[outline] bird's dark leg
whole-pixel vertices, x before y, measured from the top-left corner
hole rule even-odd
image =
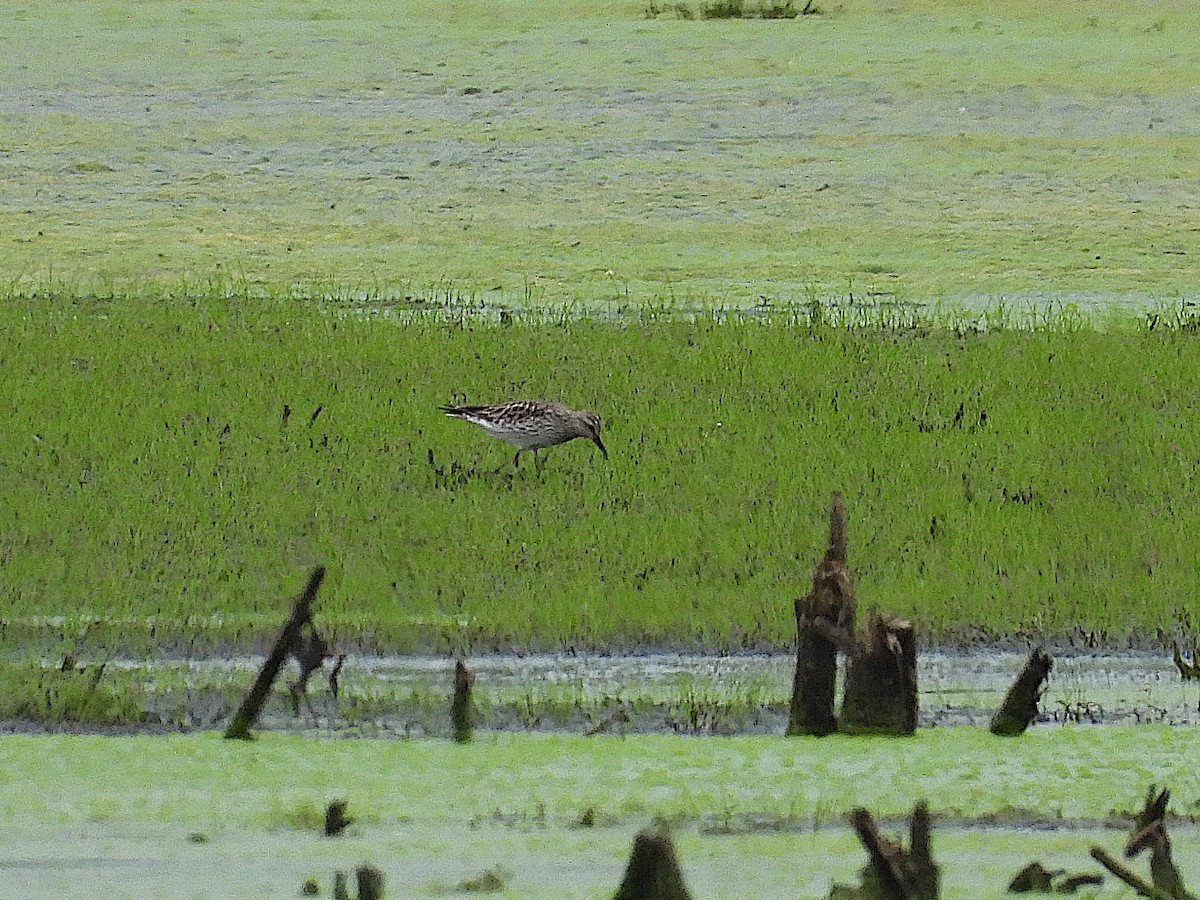
[[[514,455],[514,468],[519,469],[520,449]]]

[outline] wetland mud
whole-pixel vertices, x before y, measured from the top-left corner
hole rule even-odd
[[[792,654],[716,656],[661,653],[620,655],[547,654],[478,656],[468,659],[475,681],[476,727],[482,732],[746,734],[783,734],[787,727]],[[264,708],[260,724],[265,730],[289,733],[323,733],[346,737],[450,737],[453,659],[435,656],[351,656],[342,667],[340,697],[334,700],[320,671],[313,678],[310,707],[297,716],[285,689],[276,690]],[[1183,682],[1168,655],[1144,653],[1055,655],[1055,665],[1033,725],[1200,725],[1200,684]],[[114,730],[149,732],[224,728],[259,664],[253,656],[192,661],[109,660],[108,667],[145,684],[143,722]],[[986,728],[1027,657],[1022,651],[983,649],[966,652],[931,652],[919,656],[919,728],[967,725]],[[4,722],[4,731],[43,731],[45,724]],[[54,726],[52,730],[110,731],[83,724]]]

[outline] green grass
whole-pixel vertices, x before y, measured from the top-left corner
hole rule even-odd
[[[505,328],[455,312],[361,316],[360,305],[208,297],[80,299],[11,296],[0,303],[0,449],[6,496],[0,511],[0,562],[5,644],[15,648],[36,637],[66,652],[83,640],[93,649],[118,636],[146,648],[249,639],[275,630],[285,601],[315,563],[330,566],[318,613],[342,640],[399,649],[504,646],[787,645],[793,632],[791,607],[825,542],[827,500],[834,489],[846,493],[859,603],[913,617],[934,637],[974,632],[1064,636],[1083,631],[1106,641],[1193,627],[1198,586],[1191,537],[1200,527],[1195,385],[1200,378],[1200,349],[1187,308],[1159,317],[1157,326],[1098,329],[1067,313],[1046,316],[1031,330],[1005,327],[1003,315],[930,327],[830,326],[828,309],[781,310],[771,322],[702,315],[694,320],[650,313],[622,325],[563,312],[557,319],[517,314]],[[582,441],[547,451],[544,467],[512,470],[509,448],[435,409],[455,397],[485,402],[510,396],[558,398],[602,413],[610,462]]]
[[[38,664],[0,663],[0,721],[31,721],[53,726],[66,724],[135,725],[142,723],[146,692],[136,678],[126,672],[93,665],[76,669],[48,668]]]
[[[1190,138],[1200,125],[1192,98],[1200,12],[1193,3],[1138,1],[1098,11],[1082,4],[843,1],[816,15],[783,22],[646,20],[642,2],[409,3],[398,11],[361,0],[324,7],[311,3],[61,4],[35,0],[0,12],[0,78],[10,98],[0,156],[8,187],[0,207],[0,281],[42,284],[61,276],[93,288],[161,288],[183,278],[229,277],[265,289],[327,283],[405,295],[445,286],[478,298],[556,302],[658,301],[671,296],[714,302],[884,292],[912,300],[988,298],[1005,294],[1066,293],[1094,302],[1128,302],[1193,293],[1197,236],[1179,210],[1196,206],[1200,172]]]

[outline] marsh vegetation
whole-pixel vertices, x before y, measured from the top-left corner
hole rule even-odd
[[[982,726],[1018,663],[995,647],[1164,648],[1196,639],[1200,352],[1195,75],[1200,12],[1180,0],[1119,5],[846,0],[799,8],[793,3],[444,2],[55,4],[33,0],[0,10],[0,175],[0,380],[0,717],[8,728],[186,731],[169,735],[6,734],[0,744],[0,894],[276,897],[373,859],[395,884],[429,896],[480,883],[523,897],[612,896],[635,832],[659,815],[673,826],[684,872],[697,897],[822,896],[863,861],[844,816],[860,804],[890,822],[928,798],[948,896],[994,897],[1030,857],[1073,870],[1153,783],[1172,785],[1177,815],[1195,813],[1194,688],[1177,683],[1165,658],[1107,656],[1058,667],[1034,729],[1001,746]],[[793,599],[804,591],[834,489],[851,510],[851,564],[862,604],[913,619],[923,644],[979,651],[972,680],[948,675],[960,653],[922,656],[920,729],[907,741],[783,739]],[[329,565],[318,616],[333,648],[351,654],[340,699],[295,716],[282,695],[269,699],[267,734],[250,746],[215,739],[303,572]],[[570,444],[515,472],[504,449],[456,429],[435,408],[515,397],[555,399],[601,412],[610,461]],[[478,716],[473,744],[447,742],[447,658],[469,650]],[[642,681],[617,671],[626,652],[690,650],[703,662]],[[342,797],[356,820],[335,843],[319,837],[323,809]],[[1194,831],[1171,832],[1193,885]]]

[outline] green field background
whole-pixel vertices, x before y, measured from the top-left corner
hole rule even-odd
[[[0,178],[0,282],[40,285],[62,278],[85,289],[142,288],[218,278],[270,292],[296,284],[422,296],[450,291],[495,301],[656,303],[672,297],[703,305],[877,294],[918,302],[1064,294],[1086,303],[1127,304],[1195,295],[1200,166],[1193,142],[1200,122],[1195,73],[1200,55],[1200,8],[1182,0],[1101,8],[1089,3],[820,0],[821,14],[783,21],[648,19],[649,1],[366,2],[60,3],[34,0],[0,8]]]
[[[861,603],[913,617],[935,641],[1004,635],[1158,643],[1193,631],[1196,591],[1196,291],[1200,14],[1194,3],[1064,4],[843,1],[791,21],[683,19],[640,2],[65,4],[33,1],[0,9],[0,380],[0,642],[99,640],[243,642],[267,634],[314,564],[330,566],[320,612],[344,640],[388,648],[622,646],[778,647],[789,643],[792,606],[823,543],[831,492],[845,492]],[[549,451],[544,468],[512,471],[507,448],[436,412],[442,402],[551,398],[600,413],[612,460],[579,443]]]
[[[1186,317],[1167,326],[1099,329],[1062,314],[1045,329],[831,326],[805,309],[764,321],[650,315],[622,324],[564,313],[556,320],[530,315],[492,326],[450,313],[367,315],[361,309],[288,300],[68,301],[44,298],[9,298],[0,308],[5,398],[0,410],[0,456],[5,492],[0,547],[8,635],[32,626],[71,636],[91,627],[149,635],[209,634],[239,641],[275,627],[285,596],[299,590],[309,566],[329,565],[320,614],[348,639],[400,649],[457,646],[706,646],[725,649],[786,645],[793,632],[791,599],[806,592],[810,568],[824,546],[829,495],[844,492],[860,603],[912,617],[935,639],[1022,633],[1114,642],[1191,631],[1199,585],[1194,560],[1200,438],[1194,425],[1200,348]],[[509,397],[551,397],[601,412],[610,460],[582,441],[555,448],[514,470],[510,448],[436,411],[446,401],[488,402]]]

